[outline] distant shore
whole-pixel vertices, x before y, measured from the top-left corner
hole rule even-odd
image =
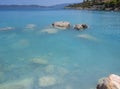
[[[120,1],[116,2],[111,0],[110,2],[96,2],[88,1],[80,3],[74,4],[69,5],[64,8],[66,9],[71,9],[84,10],[97,10],[110,11],[120,11]]]
[[[84,8],[80,7],[65,7],[65,9],[69,9],[82,10],[92,10],[105,11],[120,11],[120,8],[113,8],[115,9],[111,8],[107,8],[103,9],[99,8],[97,6],[95,7],[86,8],[88,7]]]

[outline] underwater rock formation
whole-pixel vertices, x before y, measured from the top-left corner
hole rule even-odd
[[[58,32],[58,30],[56,29],[44,29],[40,32],[44,32],[50,34],[54,34]]]
[[[55,66],[53,65],[49,65],[45,67],[45,72],[49,73],[53,73],[55,69]]]
[[[11,48],[16,49],[22,49],[27,47],[28,45],[29,47],[29,41],[26,39],[21,39],[11,45]]]
[[[74,27],[74,29],[79,30],[85,29],[89,27],[85,24],[76,24]]]
[[[34,24],[27,24],[25,28],[30,29],[32,29],[36,27],[36,25]]]
[[[55,78],[51,76],[44,76],[40,78],[39,81],[39,86],[42,87],[47,87],[55,85],[57,82],[56,78]]]
[[[56,22],[52,23],[52,26],[58,28],[63,29],[70,28],[70,23],[69,22],[59,21],[61,22]]]
[[[120,76],[113,74],[112,74],[107,77],[99,80],[99,82],[96,88],[97,89],[120,89]]]
[[[47,63],[49,62],[45,59],[39,58],[33,58],[31,61],[36,64],[45,65],[49,64]]]
[[[97,41],[99,40],[95,37],[91,35],[87,34],[80,34],[76,36],[78,37],[90,40]]]
[[[13,30],[16,28],[12,27],[3,27],[5,28],[0,28],[0,32],[1,31]]]
[[[32,89],[33,81],[33,79],[31,78],[29,79],[25,79],[21,80],[17,81],[19,80],[12,82],[8,83],[0,84],[0,89]]]
[[[59,67],[58,70],[59,75],[63,77],[64,76],[68,74],[69,72],[66,68],[62,67]]]

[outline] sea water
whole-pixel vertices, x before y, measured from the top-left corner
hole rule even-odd
[[[92,11],[68,10],[1,10],[0,13],[0,89],[95,89],[99,79],[107,76],[114,73],[115,74],[120,75],[120,12]],[[72,25],[70,29],[62,29],[52,28],[51,24],[57,21],[68,21]],[[84,23],[88,25],[87,29],[80,31],[73,29],[74,24],[81,24]]]

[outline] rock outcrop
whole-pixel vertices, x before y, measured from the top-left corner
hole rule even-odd
[[[74,27],[74,29],[79,30],[85,29],[89,27],[85,24],[76,24]]]
[[[70,28],[70,23],[69,22],[59,21],[61,22],[56,22],[52,23],[52,26],[58,28],[67,29],[65,28]]]
[[[120,76],[113,74],[112,74],[107,77],[99,80],[99,82],[96,88],[97,89],[120,89]]]

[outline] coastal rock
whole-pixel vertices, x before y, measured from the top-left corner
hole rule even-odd
[[[74,29],[79,30],[85,29],[89,27],[85,24],[76,24],[74,27]]]
[[[120,76],[113,74],[112,74],[107,77],[99,80],[99,82],[96,88],[97,89],[120,89]]]
[[[69,22],[59,21],[61,22],[56,22],[52,23],[52,26],[56,28],[65,29],[70,27],[70,23]]]
[[[120,8],[115,8],[114,11],[120,11]]]
[[[106,11],[110,11],[114,9],[112,7],[110,8],[105,8]]]

